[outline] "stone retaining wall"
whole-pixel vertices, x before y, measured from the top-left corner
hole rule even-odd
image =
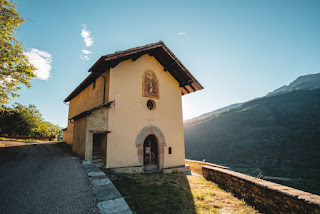
[[[185,159],[185,165],[189,165],[192,172],[193,172],[197,174],[202,175],[202,166],[208,166],[217,167],[219,168],[228,169],[228,167],[223,166],[210,163],[200,161],[190,160],[189,159]]]
[[[221,169],[223,168],[202,165],[202,171],[203,177],[216,183],[225,189],[229,190],[236,196],[240,198],[244,198],[247,202],[253,205],[262,212],[269,213],[309,213],[320,214],[320,196],[271,182],[256,178],[226,169]]]

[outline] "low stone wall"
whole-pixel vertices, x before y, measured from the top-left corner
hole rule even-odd
[[[202,171],[203,177],[216,183],[221,186],[221,187],[230,191],[236,196],[240,198],[244,198],[248,203],[255,205],[256,208],[262,212],[269,213],[309,213],[320,214],[320,196],[271,182],[256,178],[226,169],[223,169],[218,167],[206,166],[202,166]]]
[[[202,166],[207,166],[216,167],[224,169],[228,169],[228,167],[223,166],[210,163],[199,161],[192,160],[186,159],[185,160],[185,165],[189,165],[192,172],[196,173],[197,174],[202,175]]]

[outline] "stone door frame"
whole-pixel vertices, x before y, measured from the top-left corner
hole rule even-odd
[[[143,153],[144,155],[143,147],[145,139],[150,135],[154,135],[157,141],[158,147],[158,155],[159,169],[165,168],[164,167],[164,147],[168,147],[167,146],[163,132],[157,127],[152,125],[150,125],[145,127],[138,133],[136,140],[136,147],[138,151],[138,163],[141,167],[142,166],[144,165],[143,160]]]

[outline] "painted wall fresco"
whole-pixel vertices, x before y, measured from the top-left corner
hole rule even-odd
[[[159,83],[157,77],[153,71],[149,70],[147,70],[144,74],[142,80],[143,78],[143,94],[141,94],[145,97],[155,98],[159,99]]]

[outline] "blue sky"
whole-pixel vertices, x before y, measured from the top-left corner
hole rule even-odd
[[[32,79],[32,89],[21,89],[21,98],[14,99],[11,103],[34,104],[38,107],[46,120],[64,127],[67,125],[68,107],[62,102],[88,74],[88,68],[102,55],[162,40],[175,54],[206,89],[183,97],[184,119],[188,119],[224,106],[262,96],[302,75],[320,72],[320,1],[297,1],[291,0],[271,1],[242,1],[238,0],[214,1],[147,1],[71,0],[65,1],[17,0],[18,10],[27,21],[18,29],[17,36],[23,43],[26,50],[39,65],[39,78],[46,79],[50,73],[48,80]],[[87,44],[81,35],[82,31],[87,39]],[[83,54],[82,50],[90,51],[90,54]]]

